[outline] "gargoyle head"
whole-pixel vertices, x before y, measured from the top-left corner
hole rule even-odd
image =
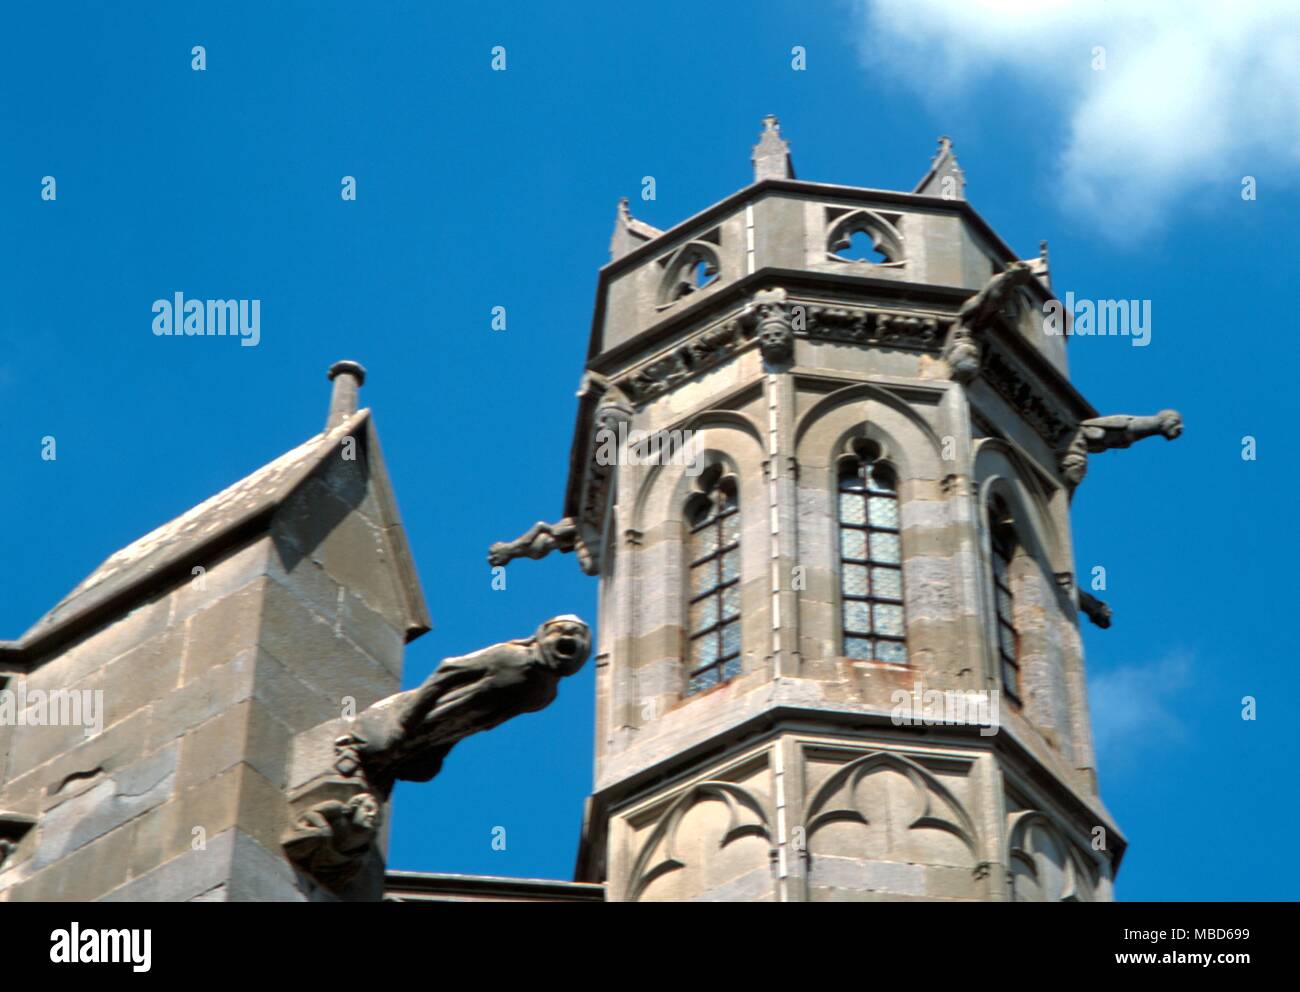
[[[1179,412],[1171,409],[1161,410],[1156,416],[1159,423],[1160,433],[1167,439],[1171,440],[1180,436],[1183,430],[1183,422]]]
[[[590,652],[590,631],[585,622],[573,615],[565,615],[545,621],[535,634],[535,641],[544,663],[564,676],[572,675],[582,668]]]

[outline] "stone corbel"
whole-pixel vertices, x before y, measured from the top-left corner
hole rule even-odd
[[[760,350],[765,362],[770,366],[783,366],[793,358],[794,338],[791,313],[787,301],[787,295],[784,289],[777,288],[759,292],[754,296],[753,313],[756,324]]]

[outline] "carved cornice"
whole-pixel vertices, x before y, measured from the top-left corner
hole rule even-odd
[[[790,320],[794,337],[938,352],[952,318],[900,310],[871,309],[791,300],[781,308]],[[671,390],[675,386],[730,359],[758,338],[765,307],[772,304],[757,301],[693,334],[669,350],[659,353],[613,380],[634,403],[643,404]]]
[[[740,312],[715,323],[692,335],[679,345],[642,363],[614,381],[633,402],[644,403],[666,392],[685,380],[721,364],[732,357],[755,339],[757,327],[756,312],[747,307]]]
[[[980,376],[1011,405],[1054,451],[1073,429],[1073,420],[1059,405],[1049,398],[1048,392],[1017,363],[991,342],[987,340]]]
[[[931,351],[938,351],[952,318],[904,311],[883,310],[810,303],[793,303],[792,308],[796,315],[795,333],[808,338]],[[806,321],[801,329],[798,319],[800,307],[805,311]]]

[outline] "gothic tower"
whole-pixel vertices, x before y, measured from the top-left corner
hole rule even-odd
[[[562,522],[532,529],[505,557],[576,549],[585,570],[599,576],[595,785],[585,816],[577,879],[606,882],[609,900],[1107,900],[1126,842],[1098,797],[1079,630],[1081,612],[1107,626],[1110,611],[1077,585],[1068,510],[1090,453],[1181,430],[1178,414],[1100,417],[1068,380],[1065,336],[1045,330],[1043,307],[1053,298],[1046,253],[1021,261],[964,199],[964,177],[945,138],[929,171],[911,193],[797,181],[775,118],[768,118],[753,155],[755,182],[665,232],[639,221],[620,204],[609,263],[601,269]]]

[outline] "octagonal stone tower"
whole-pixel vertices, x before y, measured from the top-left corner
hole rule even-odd
[[[1156,433],[1177,436],[1176,416],[1100,418],[1068,380],[1064,336],[1045,333],[1041,308],[1052,298],[1046,254],[1023,262],[964,200],[962,175],[946,138],[923,180],[909,193],[797,181],[775,118],[768,118],[754,154],[755,183],[665,232],[637,220],[620,204],[609,264],[601,270],[563,518],[515,541],[512,557],[575,549],[585,570],[599,576],[595,784],[583,828],[576,878],[606,884],[609,900],[1108,900],[1125,841],[1098,798],[1078,624],[1081,608],[1105,626],[1110,611],[1076,586],[1068,507],[1088,454]]]

